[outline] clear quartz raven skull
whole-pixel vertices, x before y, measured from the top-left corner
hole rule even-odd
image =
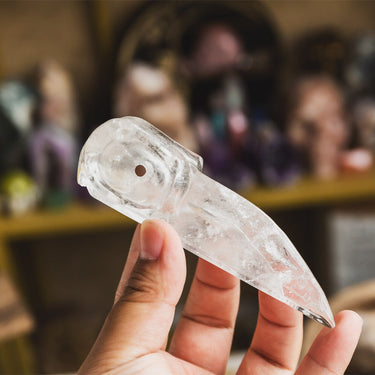
[[[334,327],[335,323],[326,297],[312,273],[294,246],[282,230],[260,209],[236,193],[213,180],[201,172],[203,163],[202,158],[177,143],[143,119],[131,117],[110,120],[97,128],[89,137],[81,151],[78,170],[78,181],[80,185],[85,186],[93,197],[138,222],[148,219],[162,219],[171,224],[180,235],[184,248],[214,264],[260,290],[296,309],[313,319],[329,327]]]

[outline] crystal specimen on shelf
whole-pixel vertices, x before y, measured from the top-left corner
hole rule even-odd
[[[184,248],[201,257],[266,293],[300,311],[309,317],[330,327],[334,327],[334,320],[328,303],[323,291],[295,247],[280,228],[260,209],[236,193],[208,177],[201,172],[203,161],[201,157],[188,150],[142,119],[131,117],[110,120],[96,129],[86,142],[81,152],[78,171],[78,181],[80,185],[85,186],[93,197],[138,222],[155,218],[167,221],[175,228],[181,238]]]

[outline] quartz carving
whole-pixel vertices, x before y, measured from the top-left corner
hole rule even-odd
[[[202,158],[188,150],[142,119],[133,116],[110,120],[96,129],[88,139],[81,152],[78,171],[78,181],[80,185],[85,186],[93,197],[138,222],[148,219],[161,219],[170,223],[180,235],[184,248],[203,258],[266,293],[298,310],[321,323],[330,327],[334,327],[334,320],[325,295],[312,273],[294,246],[281,229],[260,209],[236,193],[213,180],[202,173]]]

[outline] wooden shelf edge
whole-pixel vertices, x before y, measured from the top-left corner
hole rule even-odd
[[[135,222],[116,211],[103,205],[94,206],[75,202],[64,208],[59,210],[42,210],[33,212],[17,217],[0,218],[0,236],[10,237],[35,236],[47,233],[64,233],[68,232],[72,233],[87,230],[112,228],[116,226],[128,227],[137,225]]]
[[[340,203],[348,203],[368,199],[375,199],[375,172],[364,175],[354,176],[343,176],[333,181],[320,181],[309,178],[303,179],[293,186],[279,188],[255,188],[240,192],[241,195],[262,209],[267,210],[291,209],[316,205],[328,205]],[[63,209],[54,211],[50,210],[32,212],[18,217],[0,217],[0,237],[7,238],[11,237],[36,236],[48,233],[71,233],[87,230],[103,229],[116,227],[134,227],[136,223],[118,212],[102,204],[90,205],[75,202]]]
[[[367,173],[369,174],[351,176],[345,175],[331,181],[324,181],[308,178],[303,179],[294,185],[280,188],[256,188],[252,190],[242,192],[242,195],[256,205],[266,210],[286,209],[319,205],[328,205],[340,203],[348,203],[368,199],[375,199],[375,173]]]

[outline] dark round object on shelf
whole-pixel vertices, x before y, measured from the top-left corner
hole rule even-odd
[[[124,23],[124,27],[117,42],[117,55],[115,59],[116,70],[120,73],[134,61],[142,61],[152,65],[161,66],[170,73],[183,93],[188,97],[191,90],[191,81],[184,74],[181,62],[191,54],[202,31],[210,25],[217,23],[226,25],[238,35],[244,47],[245,55],[240,74],[248,88],[250,101],[261,106],[268,105],[278,82],[282,58],[282,49],[278,31],[266,6],[260,1],[245,2],[241,1],[177,1],[175,2],[144,2]]]

